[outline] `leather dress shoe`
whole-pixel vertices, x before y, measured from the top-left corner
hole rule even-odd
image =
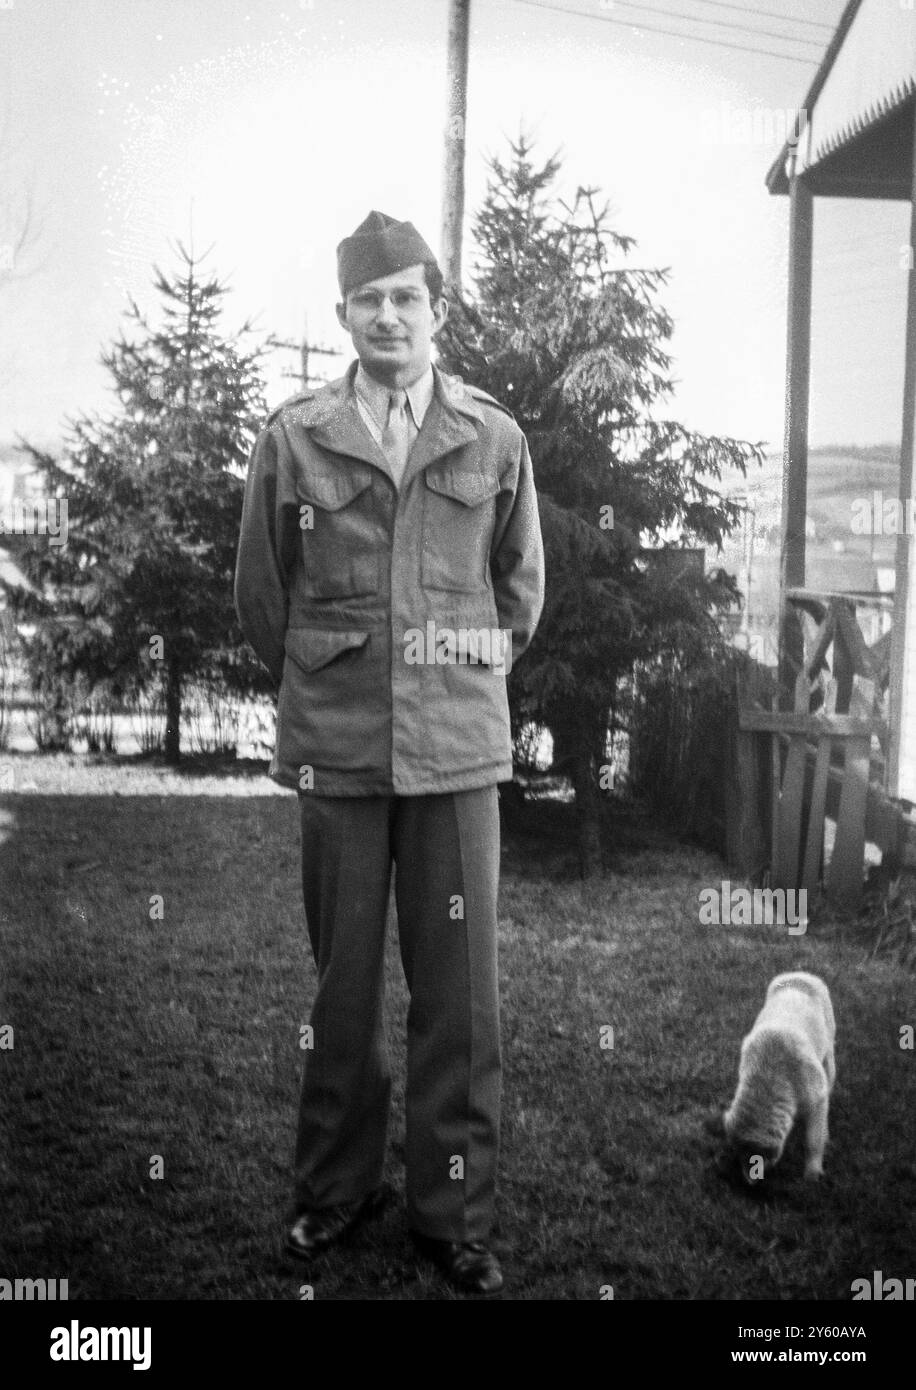
[[[358,1201],[302,1211],[296,1218],[287,1235],[285,1247],[287,1253],[301,1259],[310,1259],[320,1254],[332,1245],[341,1241],[366,1220],[380,1212],[387,1199],[387,1192],[383,1189],[377,1189]]]
[[[498,1293],[502,1288],[504,1280],[498,1259],[488,1247],[479,1242],[454,1242],[432,1238],[411,1230],[411,1238],[418,1251],[433,1263],[453,1286],[463,1292],[487,1295]]]

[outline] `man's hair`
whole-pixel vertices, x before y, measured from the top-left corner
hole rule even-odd
[[[435,301],[442,297],[444,290],[444,278],[437,261],[424,261],[423,265],[425,281],[429,292],[431,301]]]

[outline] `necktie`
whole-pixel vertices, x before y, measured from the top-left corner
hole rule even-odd
[[[382,437],[382,446],[392,470],[396,483],[400,483],[417,430],[407,405],[406,390],[397,390],[390,393],[388,417]]]

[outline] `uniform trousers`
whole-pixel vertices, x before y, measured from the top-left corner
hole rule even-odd
[[[312,1047],[305,1051],[295,1157],[295,1194],[298,1211],[357,1201],[379,1186],[382,1178],[391,1085],[383,1009],[385,927],[393,865],[400,953],[408,990],[405,1156],[408,1225],[424,1235],[451,1241],[486,1240],[492,1227],[498,1150],[501,1075],[497,965],[497,899],[500,847],[496,785],[468,791],[420,796],[325,797],[301,791],[302,877],[306,923],[319,978],[311,1016]]]

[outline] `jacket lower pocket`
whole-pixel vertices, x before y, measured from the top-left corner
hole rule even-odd
[[[341,771],[383,775],[390,766],[390,691],[387,630],[302,628],[290,628],[285,636],[286,659],[278,704],[278,757],[283,766],[294,768],[300,788],[321,793],[321,771]]]

